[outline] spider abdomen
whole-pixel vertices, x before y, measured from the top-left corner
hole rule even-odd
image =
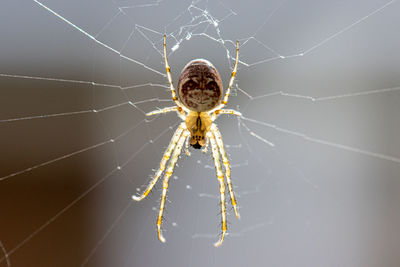
[[[179,78],[178,85],[178,94],[181,101],[186,107],[193,111],[202,112],[210,110],[219,104],[223,91],[223,85],[219,74],[215,67],[208,61],[203,59],[196,59],[189,62],[183,69]]]

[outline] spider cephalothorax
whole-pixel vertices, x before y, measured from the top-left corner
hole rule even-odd
[[[191,111],[187,116],[185,121],[187,129],[189,130],[190,134],[190,145],[196,149],[200,149],[201,147],[205,146],[206,142],[206,135],[208,131],[209,133],[212,123],[212,121],[208,113],[204,112],[195,112]]]
[[[179,100],[174,87],[166,54],[166,36],[164,36],[164,57],[166,70],[171,92],[172,98],[176,105],[175,106],[153,111],[145,115],[150,116],[167,112],[176,111],[178,115],[183,121],[175,132],[168,147],[165,152],[158,170],[144,192],[139,196],[133,196],[133,199],[139,201],[146,197],[150,192],[161,175],[165,172],[162,190],[161,202],[156,224],[157,223],[158,237],[161,242],[165,242],[165,238],[162,236],[161,227],[168,187],[168,183],[183,147],[186,143],[186,154],[190,156],[189,149],[189,145],[197,149],[204,147],[203,152],[206,152],[210,142],[219,184],[222,224],[221,226],[222,234],[215,246],[221,246],[227,229],[225,195],[225,185],[224,174],[222,170],[221,160],[225,170],[225,175],[231,201],[237,218],[239,218],[239,214],[237,210],[237,205],[232,186],[229,160],[223,144],[222,137],[217,126],[212,122],[221,114],[229,114],[241,116],[239,112],[229,109],[223,109],[229,98],[231,88],[236,74],[239,50],[237,41],[236,58],[235,63],[229,83],[223,99],[221,100],[223,91],[222,82],[219,74],[215,67],[208,61],[203,59],[197,59],[190,62],[183,68],[178,84],[178,94],[181,101]],[[168,168],[165,166],[169,160]]]

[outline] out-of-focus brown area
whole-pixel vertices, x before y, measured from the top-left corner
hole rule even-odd
[[[84,204],[80,203],[58,217],[53,216],[73,204],[74,200],[96,182],[96,177],[88,170],[95,160],[92,153],[83,153],[73,157],[57,160],[57,158],[87,146],[95,141],[93,119],[73,116],[68,117],[40,118],[0,123],[1,137],[0,143],[1,151],[1,177],[23,170],[27,171],[1,180],[0,193],[0,208],[1,212],[0,229],[0,240],[9,252],[16,251],[10,255],[12,266],[78,266],[80,258],[87,249],[87,236],[93,229],[90,210],[94,208],[96,195],[91,195]],[[47,114],[52,110],[57,111],[57,103],[62,102],[68,106],[84,94],[77,91],[60,93],[61,89],[44,82],[20,79],[1,78],[1,102],[2,118],[19,118],[38,115]],[[45,162],[50,162],[44,166],[39,165]],[[32,170],[27,169],[36,165]],[[35,231],[41,232],[35,235]],[[4,260],[1,265],[5,266]]]

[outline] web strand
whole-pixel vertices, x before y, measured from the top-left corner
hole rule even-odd
[[[325,145],[345,150],[377,158],[379,159],[391,161],[396,163],[400,163],[400,159],[399,158],[374,152],[369,151],[357,148],[342,144],[332,142],[316,138],[311,137],[303,133],[283,128],[280,127],[273,124],[268,123],[248,118],[242,116],[242,119],[248,121],[261,125],[268,127],[280,132],[285,133],[296,136],[308,141]]]
[[[54,15],[74,28],[97,43],[111,51],[119,55],[120,57],[137,64],[143,67],[144,68],[156,73],[165,77],[166,75],[154,69],[153,69],[138,61],[122,54],[120,52],[104,43],[100,41],[95,37],[91,35],[81,28],[71,22],[59,14],[40,2],[36,0],[32,0],[35,2],[40,6]]]

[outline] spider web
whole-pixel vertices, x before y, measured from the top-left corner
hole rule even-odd
[[[400,8],[398,1],[192,1],[134,1],[130,0],[78,1],[5,1],[0,11],[2,44],[0,48],[1,111],[0,116],[1,141],[0,198],[2,215],[0,221],[0,266],[235,266],[256,265],[301,266],[398,266],[400,260],[397,250],[399,246],[400,144],[399,140],[400,94],[398,16]],[[167,34],[168,55],[175,85],[180,71],[187,62],[195,58],[205,58],[213,62],[227,85],[233,65],[236,39],[240,40],[240,65],[228,106],[242,112],[243,117],[221,116],[216,122],[221,131],[231,160],[233,181],[243,219],[236,221],[230,209],[228,235],[222,247],[216,250],[212,245],[220,230],[218,186],[211,155],[192,151],[191,157],[181,156],[170,183],[164,229],[167,244],[159,244],[154,226],[160,199],[160,185],[142,202],[132,202],[131,195],[142,191],[154,172],[179,121],[175,113],[146,119],[145,112],[172,105],[162,59],[162,35]]]

